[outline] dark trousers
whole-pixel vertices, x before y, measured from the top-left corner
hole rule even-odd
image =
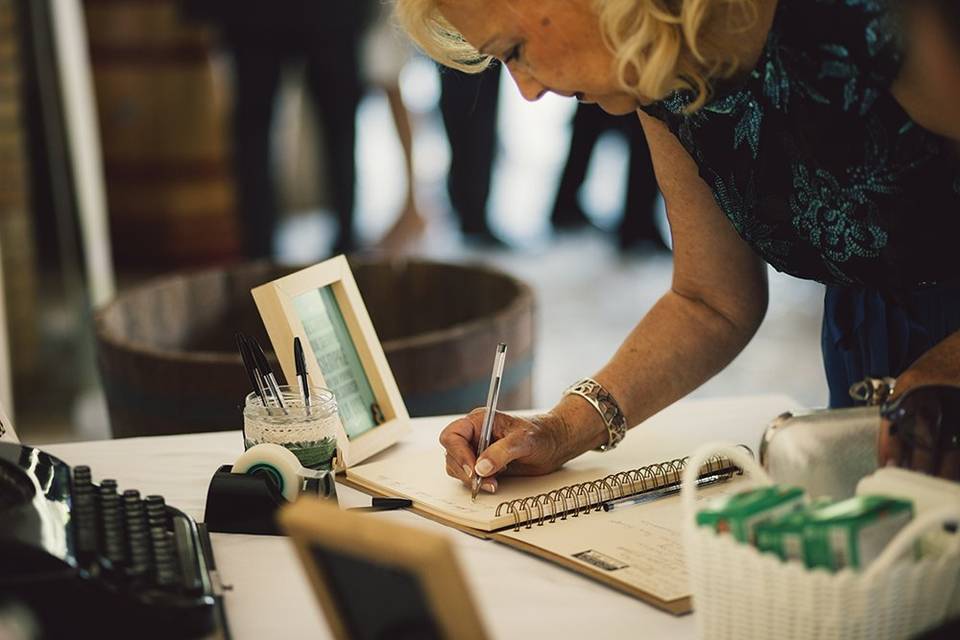
[[[554,224],[559,225],[583,222],[584,218],[578,203],[578,193],[584,181],[593,150],[601,135],[610,130],[621,131],[628,141],[629,151],[628,184],[623,216],[618,233],[622,243],[628,244],[640,239],[659,239],[660,235],[654,223],[653,213],[658,191],[649,150],[641,125],[636,115],[612,116],[593,104],[579,104],[575,114],[569,154],[562,175],[551,218]]]
[[[246,257],[253,259],[271,257],[278,205],[270,151],[271,127],[281,73],[288,64],[303,61],[305,65],[305,82],[316,111],[322,143],[318,148],[325,158],[324,165],[333,208],[339,223],[339,232],[334,252],[345,252],[354,248],[353,219],[354,215],[356,110],[362,94],[355,42],[348,38],[317,38],[301,47],[291,47],[288,42],[274,46],[227,39],[233,55],[235,83],[233,119],[233,139],[234,167]]]
[[[821,344],[831,408],[849,407],[855,404],[849,394],[849,386],[868,377],[897,377],[927,351],[960,328],[960,283],[946,283],[900,295],[902,299],[896,303],[877,289],[849,286],[828,285],[825,292]]]
[[[480,74],[467,74],[450,69],[441,69],[441,90],[440,107],[451,150],[451,159],[448,177],[448,191],[452,205],[459,219],[463,233],[479,234],[488,232],[486,207],[490,190],[492,171],[497,142],[496,131],[500,73],[500,64],[495,64]]]

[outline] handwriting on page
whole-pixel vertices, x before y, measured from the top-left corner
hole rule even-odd
[[[445,511],[467,515],[485,514],[487,509],[477,507],[473,502],[465,501],[461,498],[457,501],[432,493],[425,491],[415,483],[409,483],[397,478],[378,473],[375,477],[376,483],[389,488],[400,494],[412,499],[416,502],[425,502],[435,507],[442,507]]]
[[[627,523],[613,520],[608,523],[610,528],[610,536],[602,536],[603,540],[595,539],[591,542],[594,551],[612,559],[617,563],[618,578],[666,600],[683,597],[688,594],[688,576],[679,531],[648,522]],[[583,557],[573,554],[578,561],[596,565]],[[618,536],[612,532],[618,528],[629,534]],[[620,543],[612,542],[613,537],[619,538]]]

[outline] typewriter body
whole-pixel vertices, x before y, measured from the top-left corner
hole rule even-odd
[[[43,638],[76,637],[175,637],[180,638],[227,637],[218,581],[206,531],[183,512],[166,505],[161,495],[141,497],[135,489],[119,492],[115,480],[93,484],[89,467],[68,465],[38,449],[0,441],[0,600],[25,606],[35,618]]]

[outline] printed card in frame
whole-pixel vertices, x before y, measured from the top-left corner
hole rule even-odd
[[[253,296],[287,381],[296,380],[296,369],[293,354],[293,339],[299,337],[304,348],[308,375],[313,385],[330,388],[336,396],[340,415],[336,469],[343,469],[362,461],[397,442],[410,426],[408,414],[346,258],[339,256],[252,289]]]

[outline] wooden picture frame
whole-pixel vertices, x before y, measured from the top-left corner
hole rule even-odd
[[[340,640],[369,637],[356,627],[358,623],[380,628],[376,637],[391,637],[391,623],[410,633],[412,624],[420,637],[450,640],[483,640],[487,637],[482,622],[458,565],[451,542],[444,536],[400,525],[386,519],[342,511],[335,506],[312,497],[305,497],[282,509],[279,516],[281,527],[291,538],[323,610],[334,637]],[[383,609],[385,602],[394,602],[393,611]],[[386,576],[386,580],[376,580],[377,575]]]
[[[293,339],[299,337],[303,346],[308,374],[312,385],[327,387],[336,394],[340,417],[337,433],[338,448],[334,468],[341,470],[364,460],[397,442],[409,430],[409,416],[345,256],[339,256],[254,288],[252,294],[287,381],[296,381],[296,369],[293,354]]]

